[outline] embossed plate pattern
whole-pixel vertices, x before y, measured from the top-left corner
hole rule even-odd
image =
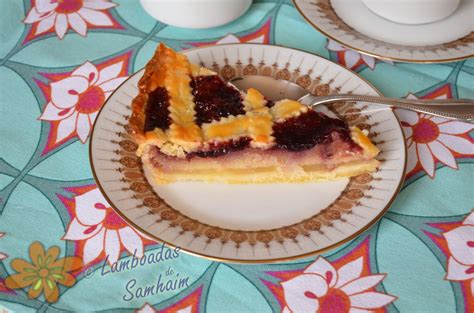
[[[359,52],[379,58],[396,61],[419,63],[451,62],[469,58],[474,56],[474,30],[454,40],[446,40],[436,44],[417,46],[406,44],[395,44],[373,38],[355,29],[339,16],[336,9],[336,5],[343,6],[349,15],[353,14],[355,6],[364,6],[355,0],[335,3],[331,0],[293,0],[294,5],[305,19],[315,28],[326,36],[351,49]],[[373,20],[374,14],[368,11],[369,15],[362,18],[370,19],[372,24],[382,28],[384,24],[377,24]],[[417,30],[412,26],[412,32]],[[382,19],[386,23],[392,23]]]
[[[136,145],[127,133],[127,120],[130,113],[130,101],[137,93],[137,83],[144,71],[139,71],[116,90],[103,107],[95,123],[90,146],[91,163],[97,183],[109,202],[120,215],[135,227],[151,237],[194,254],[222,261],[247,262],[268,262],[298,258],[321,252],[341,244],[353,238],[371,226],[388,208],[401,187],[406,161],[406,148],[399,122],[391,110],[367,103],[338,103],[327,108],[352,124],[368,130],[372,139],[381,151],[379,158],[382,164],[377,172],[335,182],[304,184],[238,185],[195,183],[181,183],[162,186],[153,186],[149,184],[141,168],[140,160],[135,156]],[[377,95],[377,91],[367,82],[355,74],[328,60],[302,51],[276,46],[249,44],[231,44],[198,48],[184,52],[190,60],[214,70],[226,79],[244,75],[267,75],[296,82],[316,94],[349,93]]]

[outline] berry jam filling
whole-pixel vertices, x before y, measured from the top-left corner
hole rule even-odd
[[[146,116],[144,128],[144,132],[153,130],[157,128],[164,130],[168,129],[171,123],[168,107],[169,105],[169,97],[166,89],[162,87],[159,87],[149,94],[148,101],[146,107]]]
[[[199,126],[204,123],[209,123],[215,120],[219,120],[223,117],[245,114],[240,92],[234,88],[229,86],[217,75],[210,76],[200,76],[193,78],[190,85],[192,89],[192,93],[194,97],[196,116],[196,122]]]
[[[224,142],[218,143],[211,143],[209,149],[205,151],[203,151],[192,153],[187,156],[189,158],[196,156],[203,158],[212,157],[216,157],[224,155],[230,152],[233,152],[245,149],[249,146],[251,139],[248,137],[243,137],[236,140],[232,140]]]
[[[275,103],[274,101],[267,98],[264,99],[267,101],[265,105],[265,106],[269,108],[273,107]]]
[[[280,123],[275,123],[273,127],[273,135],[276,141],[276,147],[280,149],[285,149],[291,151],[301,151],[311,149],[316,145],[322,143],[329,143],[331,140],[331,133],[335,131],[339,133],[344,141],[351,142],[350,137],[350,132],[345,122],[341,120],[328,117],[313,110],[308,110],[307,112]]]

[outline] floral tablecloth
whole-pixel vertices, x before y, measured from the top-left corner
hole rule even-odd
[[[365,77],[387,96],[419,98],[474,98],[474,60],[434,65],[420,65],[385,62],[351,51],[324,37],[305,22],[289,0],[256,0],[245,15],[231,24],[210,30],[189,30],[170,27],[155,21],[133,0],[63,0],[1,0],[0,6],[0,188],[0,312],[63,311],[215,312],[346,312],[474,312],[474,203],[472,190],[474,185],[474,137],[472,125],[398,110],[408,144],[408,166],[404,188],[386,215],[372,228],[354,240],[323,255],[286,263],[253,265],[224,264],[192,256],[156,243],[126,224],[114,213],[98,190],[92,177],[88,156],[91,127],[103,102],[118,85],[145,65],[159,41],[179,50],[207,44],[233,42],[251,42],[275,44],[307,50],[337,62]]]

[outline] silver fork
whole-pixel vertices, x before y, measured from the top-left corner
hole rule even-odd
[[[263,76],[250,75],[236,78],[229,82],[237,88],[244,91],[251,87],[257,89],[270,100],[277,101],[286,98],[296,100],[313,108],[317,106],[334,102],[347,101],[356,101],[374,103],[381,105],[411,110],[423,113],[467,122],[474,123],[474,100],[470,99],[403,99],[364,95],[342,94],[323,96],[316,96],[310,93],[304,88],[295,83],[284,80],[278,80],[271,77]]]

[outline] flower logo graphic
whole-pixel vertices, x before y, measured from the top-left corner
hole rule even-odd
[[[33,298],[37,298],[43,293],[46,300],[51,303],[56,302],[59,296],[58,284],[69,287],[75,284],[76,278],[69,273],[82,268],[82,261],[76,257],[67,257],[58,259],[60,251],[59,247],[55,246],[51,247],[45,252],[43,245],[38,242],[33,242],[29,248],[29,254],[31,259],[31,263],[19,258],[14,259],[11,263],[11,266],[17,273],[7,277],[4,284],[9,288],[14,289],[25,288],[29,286],[28,297]]]
[[[86,36],[88,28],[95,27],[108,27],[119,26],[106,11],[118,5],[107,0],[35,0],[32,6],[23,22],[26,24],[33,24],[32,37],[43,34],[49,31],[54,31],[61,40],[64,37],[68,29],[71,28],[80,35]]]
[[[143,242],[139,234],[121,219],[112,209],[98,189],[95,188],[74,197],[75,205],[75,216],[70,223],[63,239],[77,241],[85,241],[82,255],[84,264],[86,264],[96,259],[104,252],[108,257],[108,262],[112,264],[118,261],[123,246],[130,254],[135,254],[139,258],[143,256]]]
[[[446,240],[450,254],[447,263],[447,272],[446,279],[454,281],[470,281],[471,287],[471,292],[474,296],[474,210],[465,219],[461,225],[442,234]]]
[[[407,110],[397,109],[396,112],[400,118],[407,141],[408,151],[407,174],[413,172],[418,164],[432,178],[434,179],[436,160],[454,169],[458,168],[455,157],[462,155],[474,155],[474,145],[472,141],[468,139],[468,133],[474,129],[472,124],[457,121],[453,121],[428,115],[422,114]]]
[[[98,112],[106,100],[110,95],[121,83],[127,79],[126,73],[128,65],[128,55],[121,56],[97,66],[88,61],[83,64],[70,73],[64,74],[43,74],[54,81],[47,85],[39,81],[38,83],[42,89],[46,99],[48,101],[39,119],[50,122],[53,126],[50,134],[46,151],[50,150],[74,136],[78,137],[82,143],[85,143],[90,135],[92,127]]]
[[[316,261],[308,266],[303,273],[280,283],[283,289],[286,305],[282,312],[322,312],[370,312],[373,310],[381,308],[394,301],[396,297],[386,294],[370,290],[373,288],[385,278],[384,274],[361,276],[363,267],[363,257],[360,257],[350,262],[345,264],[338,269],[334,268],[325,258],[319,257]]]

